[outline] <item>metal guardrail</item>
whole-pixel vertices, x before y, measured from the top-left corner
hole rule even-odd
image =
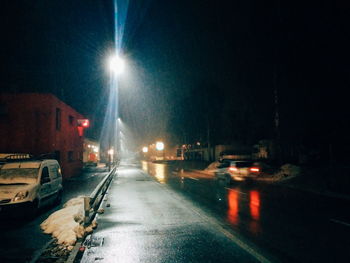
[[[109,186],[110,182],[111,182],[116,171],[118,166],[118,163],[104,178],[97,186],[92,193],[88,196],[84,197],[84,226],[89,225],[96,214],[99,206]]]

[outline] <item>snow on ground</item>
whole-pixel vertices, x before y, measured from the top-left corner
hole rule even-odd
[[[82,238],[86,233],[92,232],[92,230],[96,225],[95,220],[92,225],[84,228],[83,224],[84,214],[84,200],[82,196],[71,199],[63,205],[63,208],[57,211],[52,214],[40,225],[45,234],[50,234],[57,239],[57,243],[67,246],[71,246],[75,244],[78,238]]]

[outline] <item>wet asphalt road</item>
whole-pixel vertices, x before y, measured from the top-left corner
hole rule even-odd
[[[275,261],[286,262],[347,262],[350,258],[350,244],[349,240],[350,232],[350,204],[349,200],[329,198],[281,186],[255,182],[238,182],[230,185],[214,180],[213,177],[197,173],[192,173],[177,171],[170,165],[147,163],[143,162],[142,168],[154,177],[159,183],[168,185],[172,189],[190,199],[204,211],[223,222],[238,236],[247,242],[251,242],[267,254],[273,256]]]
[[[96,232],[103,231],[112,233],[112,238],[105,243],[115,246],[119,244],[120,250],[108,261],[112,263],[117,256],[121,258],[120,262],[149,262],[155,252],[165,247],[164,251],[158,255],[158,262],[253,262],[260,261],[246,250],[253,247],[253,252],[267,257],[273,262],[348,262],[350,254],[349,236],[350,232],[349,201],[324,197],[280,186],[253,182],[247,183],[243,182],[230,185],[215,181],[212,177],[198,173],[181,172],[171,165],[148,163],[143,162],[140,167],[125,167],[121,169],[134,171],[135,180],[142,188],[138,190],[130,185],[122,191],[118,191],[116,196],[108,199],[111,204],[104,215],[107,224],[101,224]],[[44,210],[35,220],[25,221],[0,221],[0,262],[28,262],[38,249],[51,239],[48,235],[42,234],[39,224],[58,207]],[[106,173],[90,172],[66,182],[64,201],[76,196],[90,193]],[[146,225],[151,226],[147,231],[134,222],[141,218],[148,218],[141,211],[153,204],[150,212],[158,214],[157,218],[145,220]],[[125,212],[125,218],[119,218],[118,225],[108,213],[108,209],[122,216],[121,210]],[[133,190],[139,201],[135,204],[138,210],[126,205],[133,197]],[[117,185],[127,181],[130,174],[125,174],[113,182]],[[124,204],[124,210],[116,209],[115,204]],[[155,193],[156,189],[164,189],[162,196]],[[126,235],[130,228],[134,228],[134,235]],[[143,193],[149,193],[149,198],[143,198]],[[176,196],[177,200],[169,199],[169,195]],[[110,231],[121,226],[121,231]],[[173,217],[177,212],[182,217]],[[196,212],[200,217],[191,215]]]
[[[108,263],[117,262],[121,263],[132,262],[257,262],[268,262],[259,252],[244,244],[222,227],[220,223],[213,217],[209,216],[190,200],[185,198],[180,194],[164,185],[160,184],[145,172],[135,167],[123,166],[118,169],[118,175],[111,184],[104,206],[105,212],[98,216],[98,227],[93,234],[93,245],[87,246],[80,262],[89,263],[95,262]],[[156,171],[164,171],[164,165],[155,165]],[[159,179],[163,178],[164,173],[155,175]]]
[[[60,208],[60,206],[49,207],[40,212],[34,219],[23,219],[19,218],[3,219],[0,220],[0,263],[15,262],[13,263],[22,262],[29,262],[32,258],[51,238],[49,235],[43,234],[40,228],[40,224],[52,213]],[[81,195],[89,195],[101,180],[107,173],[104,168],[93,169],[93,168],[83,173],[79,176],[71,178],[64,182],[64,190],[62,204],[72,198]]]

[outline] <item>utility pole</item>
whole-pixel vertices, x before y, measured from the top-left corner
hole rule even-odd
[[[281,139],[280,120],[279,97],[278,87],[279,83],[278,79],[279,75],[280,65],[281,65],[280,61],[281,49],[280,45],[281,39],[281,33],[280,33],[277,28],[276,32],[276,39],[277,37],[275,44],[273,62],[273,74],[272,79],[273,77],[272,85],[273,85],[274,107],[275,105],[274,120],[275,132],[276,148],[275,146],[277,160],[280,162],[282,161],[282,156]],[[281,14],[280,1],[277,1],[277,8],[276,21],[275,25],[279,25],[281,22]]]

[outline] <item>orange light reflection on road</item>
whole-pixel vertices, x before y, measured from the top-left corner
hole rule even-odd
[[[148,173],[148,162],[144,161],[142,161],[142,170],[147,173]]]
[[[227,210],[228,221],[233,224],[238,224],[239,219],[238,216],[239,209],[238,200],[238,192],[231,190],[229,190],[228,193],[228,212]]]
[[[154,175],[157,180],[161,183],[164,184],[165,182],[165,165],[161,164],[155,164],[155,173]]]
[[[255,220],[259,220],[260,216],[260,196],[259,192],[254,190],[255,191],[250,191],[249,196],[250,194],[250,204],[249,202],[251,217]]]

